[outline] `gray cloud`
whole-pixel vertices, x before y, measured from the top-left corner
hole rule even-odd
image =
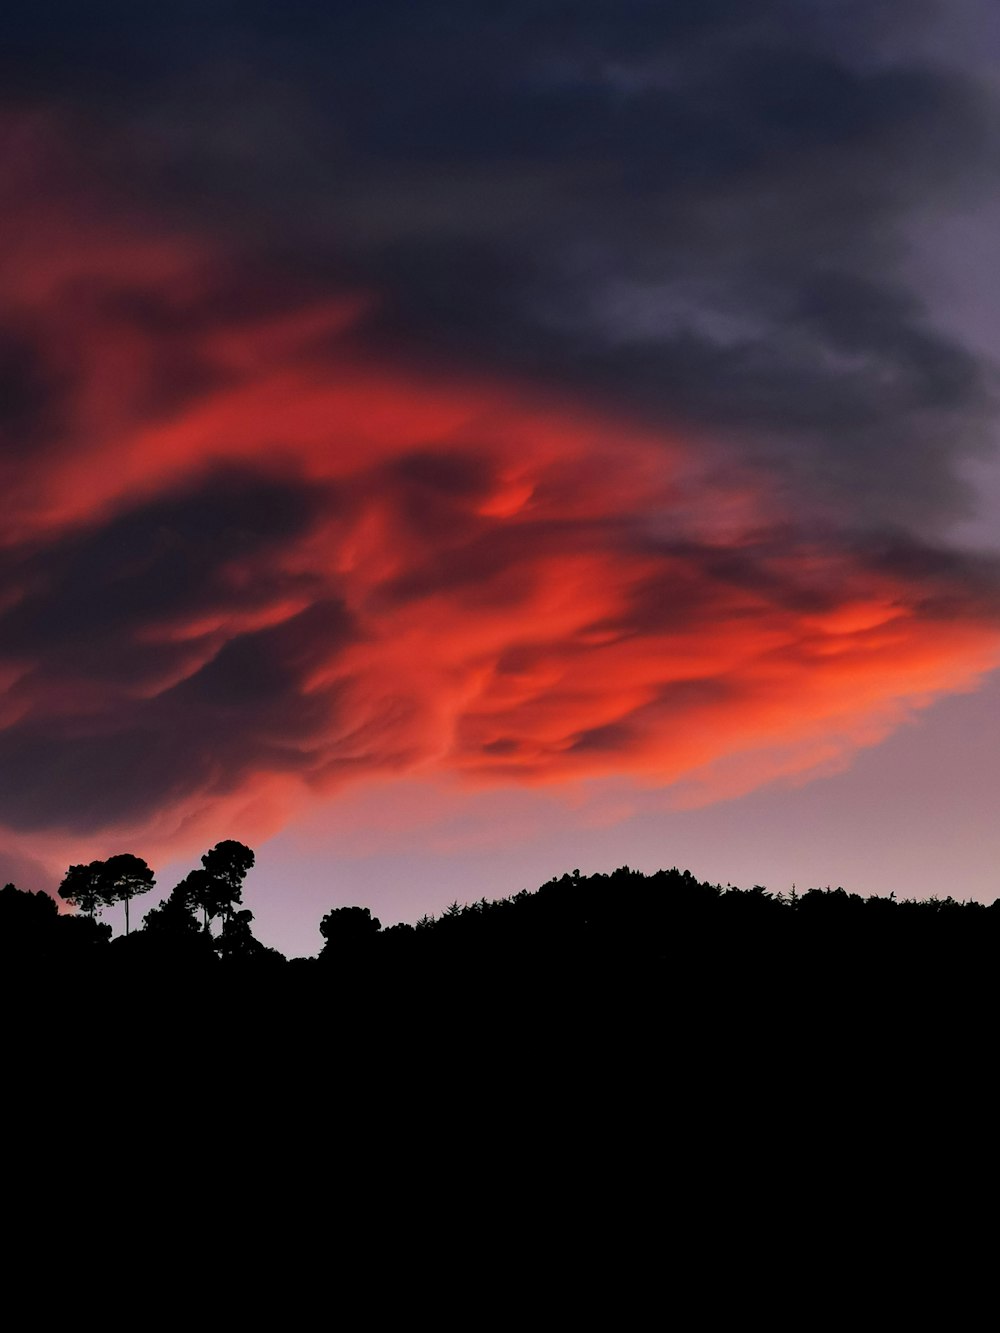
[[[374,289],[379,299],[365,331],[368,345],[395,356],[515,374],[713,438],[788,482],[789,491],[854,525],[948,523],[969,503],[957,464],[990,446],[994,402],[990,371],[954,336],[941,332],[904,273],[905,231],[914,218],[946,213],[995,176],[994,111],[982,86],[931,63],[909,36],[921,14],[910,4],[808,6],[772,0],[764,4],[506,5],[338,6],[335,13],[220,5],[194,14],[187,46],[173,21],[148,81],[119,88],[110,112],[81,67],[78,96],[109,123],[115,170],[124,153],[142,190],[252,252],[259,247],[318,288],[350,281]]]
[[[903,274],[906,226],[916,217],[945,213],[995,177],[995,111],[981,85],[933,62],[912,34],[945,14],[943,3],[826,4],[709,2],[478,5],[450,0],[425,5],[179,4],[160,14],[119,1],[87,6],[24,8],[8,57],[8,97],[70,111],[79,130],[78,170],[99,176],[118,197],[219,231],[255,264],[283,267],[288,292],[360,284],[378,293],[367,342],[394,355],[515,373],[716,438],[788,481],[790,490],[862,527],[886,520],[924,527],[949,522],[969,504],[958,463],[990,447],[993,409],[992,377],[974,352],[940,330]]]

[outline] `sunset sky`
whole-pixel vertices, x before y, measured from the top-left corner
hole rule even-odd
[[[366,904],[386,923],[537,885],[555,873],[679,865],[713,881],[993,899],[1000,893],[1000,464],[996,459],[1000,286],[1000,14],[989,0],[654,0],[369,2],[19,3],[0,53],[0,470],[0,880],[53,891],[68,864],[130,850],[151,862],[164,893],[219,839],[244,840],[259,856],[245,893],[260,938],[290,954],[315,952],[319,917],[335,905]]]

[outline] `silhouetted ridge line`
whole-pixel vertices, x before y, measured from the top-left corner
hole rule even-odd
[[[322,947],[316,959],[293,959],[297,974],[315,968],[319,976],[375,968],[383,979],[395,969],[518,966],[599,975],[602,969],[690,969],[697,958],[704,967],[742,967],[750,956],[785,965],[831,965],[834,958],[902,965],[931,949],[943,959],[960,949],[973,959],[1000,939],[1000,898],[991,905],[946,896],[921,900],[859,895],[840,888],[773,894],[759,884],[747,889],[704,882],[677,868],[646,874],[624,866],[609,874],[581,875],[578,870],[509,897],[452,904],[439,915],[384,928],[365,906],[334,907],[319,924]],[[86,964],[89,968],[135,966],[195,973],[222,967],[272,971],[288,961],[252,936],[252,913],[240,907],[243,881],[254,863],[254,852],[232,840],[216,844],[163,902],[146,913],[142,928],[111,940],[111,927],[97,918],[102,910],[152,888],[153,873],[142,859],[126,854],[69,868],[59,893],[80,911],[60,916],[53,900],[43,893],[24,893],[10,883],[0,893],[0,956],[8,970]]]

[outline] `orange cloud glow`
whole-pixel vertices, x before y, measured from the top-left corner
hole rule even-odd
[[[961,564],[797,527],[762,481],[721,472],[697,443],[511,383],[416,370],[371,350],[362,333],[378,295],[353,291],[286,306],[249,289],[239,302],[209,246],[112,227],[90,211],[72,220],[49,199],[19,253],[0,270],[11,343],[25,363],[19,384],[39,386],[22,413],[4,418],[0,671],[4,682],[0,752],[17,789],[0,809],[0,819],[27,848],[103,846],[111,829],[165,848],[274,831],[304,800],[376,773],[448,771],[471,783],[563,783],[612,773],[683,790],[699,801],[844,760],[941,695],[970,688],[1000,662],[1000,625],[989,579]]]

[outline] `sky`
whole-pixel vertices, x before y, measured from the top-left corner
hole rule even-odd
[[[711,881],[985,899],[1000,894],[994,804],[1000,776],[1000,467],[997,428],[1000,16],[981,0],[663,0],[368,3],[95,0],[16,5],[0,58],[0,473],[0,878],[54,892],[68,864],[130,851],[150,861],[164,893],[224,837],[247,842],[258,855],[244,894],[260,938],[290,954],[315,953],[323,912],[360,902],[387,923],[534,886],[563,871],[680,865]]]

